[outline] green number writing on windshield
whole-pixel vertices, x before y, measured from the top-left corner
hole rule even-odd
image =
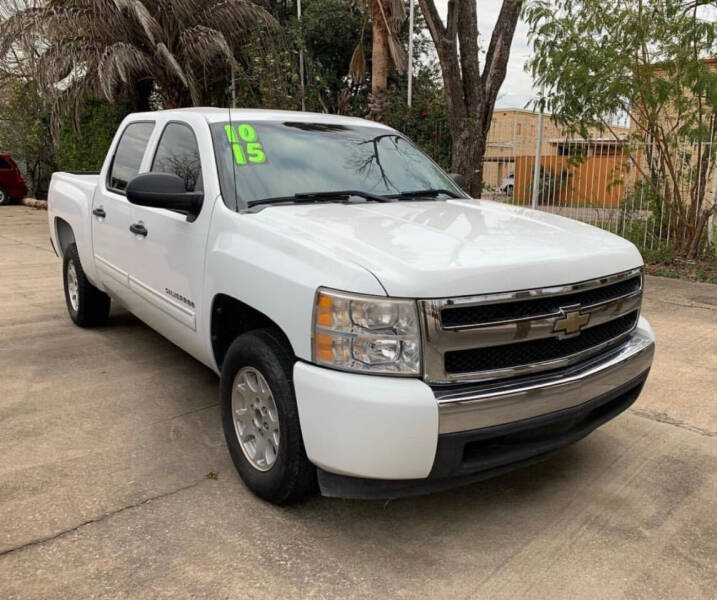
[[[246,147],[247,153],[249,158],[249,162],[259,164],[266,162],[266,157],[261,144],[259,143],[248,143]]]
[[[232,125],[228,124],[224,127],[227,139],[231,145],[236,165],[257,164],[261,164],[266,162],[266,156],[264,152],[262,144],[258,141],[258,136],[256,130],[249,124],[244,123],[238,126],[238,137],[237,132]]]
[[[238,128],[239,135],[243,141],[248,142],[255,142],[258,138],[256,131],[251,125],[247,124],[240,124]]]

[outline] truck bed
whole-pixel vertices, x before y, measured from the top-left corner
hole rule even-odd
[[[99,172],[95,173],[85,172],[55,172],[52,177],[53,183],[56,179],[59,182],[74,184],[82,187],[89,190],[91,187],[93,193],[94,189],[99,181]]]
[[[99,173],[88,173],[76,174],[64,172],[55,172],[52,177],[48,194],[48,214],[52,243],[57,252],[62,255],[67,245],[73,241],[67,232],[71,231],[78,248],[86,274],[92,282],[96,281],[92,254],[91,215],[93,199],[99,180]],[[65,228],[64,223],[70,226]]]

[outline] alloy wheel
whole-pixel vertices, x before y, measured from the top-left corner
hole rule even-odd
[[[271,390],[264,376],[255,367],[243,367],[236,375],[233,383],[231,403],[232,407],[232,419],[239,444],[245,457],[254,468],[260,471],[269,471],[274,465],[278,456],[280,440],[280,428],[277,407]]]
[[[73,261],[71,259],[68,263],[67,272],[67,280],[68,294],[72,308],[76,313],[79,309],[79,287],[76,269]]]

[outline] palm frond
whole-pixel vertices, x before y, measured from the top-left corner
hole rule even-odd
[[[391,58],[398,72],[402,73],[406,72],[408,65],[408,56],[401,43],[392,32],[389,32],[388,37],[388,45]]]
[[[375,0],[377,3],[388,34],[387,39],[391,58],[398,72],[401,73],[405,72],[408,66],[408,57],[400,42],[396,36],[396,32],[398,25],[405,17],[405,9],[401,9],[401,13],[404,17],[397,21],[394,17],[387,14],[387,10],[391,10],[391,4],[396,2],[393,0],[387,0],[388,5],[385,4],[385,0]]]
[[[187,75],[175,56],[170,51],[164,43],[159,43],[156,47],[156,53],[157,57],[162,59],[170,72],[174,74],[182,83],[187,88],[189,88],[189,80]]]
[[[75,58],[90,55],[96,50],[91,40],[81,34],[72,38],[66,39],[59,43],[56,42],[48,46],[35,62],[35,70],[36,80],[41,88],[48,88],[68,78],[75,67]]]
[[[43,13],[42,9],[30,8],[14,14],[0,22],[0,58],[5,57],[13,45],[21,44],[27,40],[28,36],[32,36],[36,34],[38,20]]]
[[[234,55],[225,37],[221,31],[202,25],[198,25],[190,29],[183,31],[179,38],[179,49],[186,63],[193,62],[195,59],[201,63],[205,63],[210,61],[219,55],[225,57],[229,62],[234,62]]]
[[[80,117],[82,104],[85,98],[89,96],[95,95],[98,91],[92,78],[84,76],[76,78],[72,83],[58,93],[52,98],[51,121],[51,129],[53,138],[57,139],[64,116],[71,112],[73,119],[73,124],[76,131],[79,131],[80,125]]]
[[[104,51],[97,66],[98,80],[100,88],[107,99],[111,101],[115,99],[115,88],[121,84],[127,85],[130,81],[132,74],[145,72],[152,67],[147,56],[134,46],[125,42],[118,42],[107,47]]]
[[[198,14],[197,21],[205,25],[219,29],[225,32],[232,31],[239,36],[255,30],[260,26],[272,28],[280,26],[278,22],[273,15],[260,6],[248,0],[221,0],[212,4]]]
[[[355,49],[350,62],[348,75],[352,82],[357,83],[364,81],[366,77],[367,68],[366,65],[364,44],[362,39],[361,39]]]
[[[200,92],[198,86],[195,81],[194,77],[190,74],[187,80],[189,90],[191,99],[194,106],[197,106],[201,104],[201,97]]]
[[[251,64],[245,52],[262,55],[274,39],[282,40],[276,19],[257,2],[245,0],[0,0],[0,71],[26,69],[59,111],[68,111],[86,94],[101,94],[110,100],[134,87],[137,80],[151,79],[163,95],[164,106],[181,106],[188,102],[199,103],[212,93],[211,88],[216,82],[207,76],[207,65],[220,59],[235,63]]]
[[[145,34],[153,45],[161,34],[161,27],[150,13],[145,5],[139,0],[113,0],[115,5],[119,11],[125,10],[133,16],[140,25]]]
[[[407,18],[404,0],[387,0],[387,16],[389,24],[394,32],[397,32],[398,26]]]
[[[198,14],[202,11],[198,11],[197,0],[151,0],[153,5],[155,13],[162,22],[172,19],[176,22],[191,26],[198,23]],[[202,5],[205,7],[212,2],[203,2]]]

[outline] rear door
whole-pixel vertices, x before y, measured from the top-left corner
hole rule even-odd
[[[211,215],[212,200],[219,192],[205,189],[204,174],[214,167],[208,128],[205,121],[189,114],[185,120],[169,120],[163,123],[159,122],[148,171],[176,174],[184,180],[186,191],[203,191],[205,195],[202,211],[193,222],[188,221],[186,216],[172,211],[135,205],[132,210],[133,223],[147,232],[145,236],[135,236],[130,269],[130,288],[141,300],[141,313],[137,314],[150,325],[182,347],[190,350],[197,341],[197,316],[200,310],[204,272],[204,259]],[[200,141],[207,150],[200,153]]]
[[[92,213],[92,226],[93,248],[96,265],[104,286],[122,300],[132,299],[129,290],[129,275],[131,251],[135,239],[129,228],[132,223],[132,207],[125,196],[125,190],[130,179],[140,172],[151,135],[155,127],[155,121],[135,121],[126,125],[116,146],[105,177],[101,177],[93,200]]]

